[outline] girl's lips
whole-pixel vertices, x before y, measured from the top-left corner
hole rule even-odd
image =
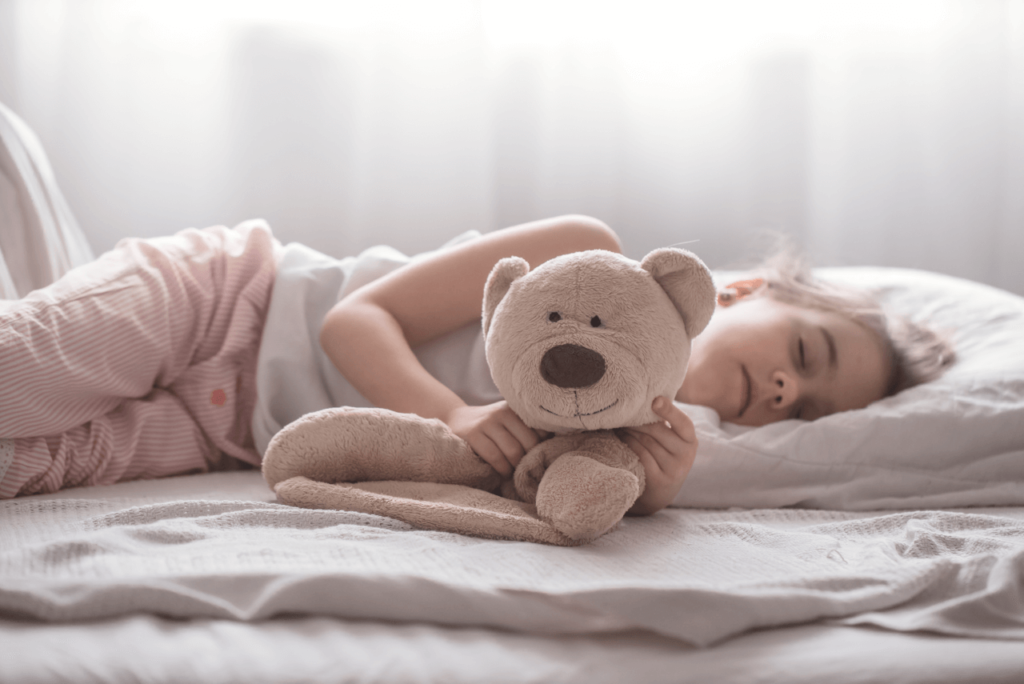
[[[743,394],[742,403],[739,411],[737,417],[742,417],[744,413],[750,406],[752,398],[752,384],[750,376],[745,366],[741,365],[741,369],[743,380]]]

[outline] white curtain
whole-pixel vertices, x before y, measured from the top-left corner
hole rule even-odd
[[[52,282],[72,268],[92,260],[93,256],[87,240],[62,196],[45,153],[37,138],[25,123],[0,103],[0,300],[14,300]]]
[[[579,212],[601,217],[619,231],[628,254],[637,257],[656,246],[685,243],[715,267],[732,265],[756,251],[755,236],[765,228],[791,233],[820,264],[874,264],[923,268],[968,277],[1024,294],[1024,0],[721,0],[717,2],[520,0],[378,1],[0,0],[0,98],[37,131],[93,248],[102,252],[125,235],[150,235],[263,215],[281,237],[342,255],[383,241],[408,252],[427,249],[465,229],[485,230],[558,213]]]

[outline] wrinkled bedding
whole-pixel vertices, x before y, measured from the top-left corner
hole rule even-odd
[[[253,623],[221,619],[172,620],[144,614],[81,623],[41,624],[0,620],[0,681],[21,684],[179,684],[186,681],[207,684],[315,684],[405,682],[448,684],[620,684],[637,681],[646,684],[965,684],[1019,684],[1024,665],[1024,647],[1019,642],[976,638],[964,639],[924,633],[903,633],[819,623],[751,632],[710,648],[697,648],[669,638],[641,632],[582,635],[527,634],[493,629],[343,620],[317,617],[289,617]]]
[[[417,530],[390,519],[350,512],[297,509],[273,503],[255,471],[212,475],[226,488],[219,497],[216,485],[202,498],[132,496],[130,486],[110,486],[104,498],[74,498],[75,491],[0,503],[0,616],[59,621],[107,618],[143,612],[180,618],[226,618],[249,621],[289,614],[495,627],[529,633],[581,634],[643,629],[698,645],[713,644],[749,630],[825,619],[894,630],[923,630],[961,636],[1024,640],[1024,517],[1015,509],[859,513],[793,509],[716,511],[672,509],[647,518],[627,518],[620,527],[589,546],[568,549],[516,542],[499,542]]]

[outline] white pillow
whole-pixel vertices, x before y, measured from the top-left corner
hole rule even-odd
[[[839,413],[811,422],[789,420],[754,429],[721,422],[714,410],[697,406],[680,405],[695,422],[700,443],[696,462],[673,506],[768,508],[788,506],[853,510],[1013,505],[1024,505],[1024,298],[987,286],[944,275],[905,269],[859,267],[820,269],[815,274],[828,280],[879,290],[888,309],[948,333],[955,346],[957,361],[942,378],[875,403],[864,409]]]

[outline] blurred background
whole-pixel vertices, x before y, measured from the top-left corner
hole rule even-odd
[[[561,213],[590,213],[614,226],[634,259],[657,246],[684,243],[716,268],[747,260],[765,229],[791,234],[819,265],[881,265],[920,268],[968,277],[1024,295],[1024,0],[720,0],[716,2],[521,0],[340,1],[108,0],[0,0],[0,100],[32,126],[49,154],[57,180],[96,254],[125,236],[148,236],[263,216],[283,241],[297,240],[339,257],[384,242],[409,253],[430,249],[466,229],[486,230]]]

